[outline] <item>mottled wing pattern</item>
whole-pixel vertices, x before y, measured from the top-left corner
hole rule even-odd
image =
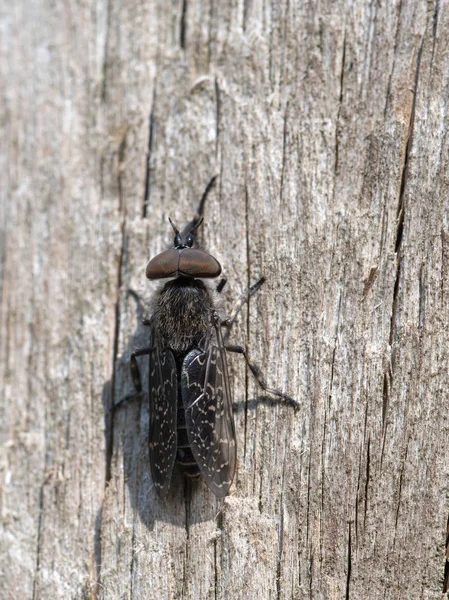
[[[175,360],[172,352],[168,349],[163,347],[160,340],[155,335],[155,345],[150,354],[149,366],[149,413],[150,417],[149,438],[149,444],[150,464],[154,486],[159,495],[163,496],[167,493],[170,483],[177,450],[177,433],[176,429],[177,409],[177,373]]]
[[[203,349],[197,348],[188,353],[183,362],[181,382],[181,389],[186,418],[187,432],[193,455],[207,484],[217,497],[224,497],[228,492],[234,476],[236,463],[236,449],[235,432],[225,350],[219,324],[214,327],[214,334]]]

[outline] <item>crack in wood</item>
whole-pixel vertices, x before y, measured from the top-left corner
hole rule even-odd
[[[340,323],[341,310],[342,306],[342,292],[340,288],[339,297],[337,317],[337,321],[334,339],[334,342],[332,354],[331,368],[330,377],[329,387],[328,402],[328,407],[330,408],[332,393],[334,375],[334,371],[336,351],[337,346],[338,342],[338,335]],[[343,271],[343,282],[345,277],[345,273]]]
[[[447,253],[446,252],[446,235],[444,231],[443,226],[440,233],[441,239],[441,256],[440,279],[440,287],[441,305],[444,306],[444,298],[445,294],[444,290],[445,286],[445,273],[444,268],[447,263],[446,258]]]
[[[349,600],[350,596],[350,582],[352,566],[352,560],[351,537],[351,520],[348,523],[348,536],[347,559],[347,574],[346,583],[345,600]]]
[[[387,423],[387,416],[389,405],[389,392],[390,386],[392,382],[393,377],[390,363],[388,370],[384,375],[383,384],[382,411],[382,447],[380,461],[380,469],[382,470],[386,439]]]
[[[425,295],[426,285],[424,269],[424,265],[421,264],[419,276],[419,314],[418,318],[419,328],[422,330],[425,324]]]
[[[343,47],[341,64],[340,77],[340,88],[339,95],[337,116],[336,120],[335,135],[335,155],[334,170],[334,174],[336,177],[338,173],[339,161],[339,133],[340,129],[339,124],[344,94],[344,76],[346,56],[346,29],[344,30]]]
[[[404,456],[402,461],[400,475],[399,480],[398,501],[396,510],[395,521],[395,534],[393,542],[393,549],[396,541],[396,533],[398,524],[400,507],[402,494],[403,478],[404,477],[405,465],[407,459],[408,451],[409,440],[407,439],[406,447]]]
[[[314,560],[313,551],[310,555],[309,562],[309,598],[313,598],[312,591],[313,593],[313,568]]]
[[[282,210],[284,180],[286,161],[286,156],[287,134],[287,120],[289,104],[287,100],[286,108],[284,113],[283,128],[283,143],[281,171],[280,186],[280,205]]]
[[[103,513],[103,509],[101,506],[96,515],[94,530],[94,550],[93,555],[94,563],[90,569],[94,575],[93,577],[94,583],[90,592],[89,600],[97,600],[100,594],[100,590],[101,586],[100,581],[102,558],[102,549],[101,526]]]
[[[217,76],[214,79],[215,98],[216,114],[215,113],[216,120],[216,129],[215,133],[216,137],[215,152],[216,158],[218,154],[219,137],[220,133],[220,127],[221,105],[221,99],[219,83]]]
[[[276,580],[277,600],[282,600],[282,585],[281,581],[282,567],[283,547],[284,525],[284,518],[283,495],[283,491],[282,489],[280,503],[281,503],[280,514],[279,532],[278,541],[278,554],[276,574]],[[284,483],[282,481],[282,486]],[[285,466],[285,460],[284,463]]]
[[[245,32],[246,32],[247,22],[248,16],[248,12],[249,0],[243,0],[243,7],[242,26],[242,31]]]
[[[186,32],[186,24],[187,4],[187,0],[183,0],[182,5],[181,13],[180,28],[180,45],[181,49],[185,50]]]
[[[446,537],[445,546],[446,550],[445,559],[444,574],[443,589],[443,593],[449,592],[449,515],[447,519],[446,533]]]
[[[435,0],[435,5],[433,17],[433,28],[432,35],[433,33],[433,38],[436,38],[436,35],[438,26],[439,10],[440,0]]]
[[[214,543],[214,600],[218,600],[219,579],[218,564],[218,546],[219,540],[221,543],[223,532],[223,514],[221,509],[217,514],[216,521],[217,529],[220,533],[220,536],[215,536]]]
[[[284,527],[284,501],[285,479],[286,457],[287,437],[287,433],[286,431],[284,442],[284,452],[282,469],[280,503],[280,519],[279,524],[278,547],[278,554],[276,574],[276,580],[277,600],[282,600],[282,585],[281,581],[282,569],[283,547]]]
[[[387,112],[388,107],[391,94],[391,87],[393,75],[395,69],[396,63],[397,50],[398,46],[399,33],[401,21],[402,0],[400,0],[398,6],[397,22],[394,41],[393,54],[393,60],[391,70],[389,75],[386,93],[385,99],[384,112],[384,118],[386,118]]]
[[[118,188],[119,206],[119,210],[121,214],[123,210],[123,193],[122,170],[125,161],[125,157],[127,146],[127,134],[130,127],[127,127],[123,136],[120,142],[118,150],[118,175],[117,180]]]
[[[360,449],[358,469],[357,486],[355,501],[355,541],[357,547],[358,541],[358,529],[359,513],[360,491],[361,486],[362,468],[362,463],[363,447],[361,444]]]
[[[382,417],[384,429],[384,445],[385,443],[386,421],[389,402],[389,388],[394,376],[396,354],[395,341],[397,330],[397,322],[401,273],[401,266],[403,250],[403,240],[405,213],[406,208],[405,203],[405,193],[409,169],[409,160],[413,137],[415,118],[416,102],[423,44],[422,39],[418,51],[414,81],[413,98],[409,121],[405,138],[406,142],[404,156],[401,168],[399,200],[397,210],[397,225],[395,242],[396,264],[396,270],[395,281],[393,290],[392,309],[390,322],[389,343],[391,349],[390,353],[389,381],[386,373],[384,376]]]
[[[133,598],[133,579],[137,553],[135,549],[136,531],[135,523],[133,519],[132,531],[131,542],[131,555],[132,553],[130,564],[130,598]]]
[[[263,510],[263,484],[264,482],[262,465],[261,463],[259,468],[260,474],[260,480],[258,494],[258,509],[260,514],[262,514]],[[262,453],[263,451],[263,445],[262,443]],[[256,469],[255,472],[256,474]]]
[[[389,398],[389,379],[387,373],[384,373],[383,382],[382,405],[382,422],[383,428],[385,428],[386,422],[386,418],[388,406]]]
[[[433,39],[432,44],[431,67],[432,69],[434,56],[435,53],[436,37],[438,26],[440,2],[440,0],[435,0],[435,4],[433,17],[432,30],[432,35]]]
[[[394,285],[393,289],[393,293],[392,310],[390,322],[389,343],[392,349],[391,354],[391,361],[392,367],[394,370],[395,360],[395,353],[393,347],[395,339],[396,329],[396,323],[398,303],[398,296],[400,284],[401,266],[401,256],[399,253],[400,249],[400,245],[402,241],[402,225],[400,225],[400,229],[401,229],[399,245],[397,247],[396,253],[398,254],[396,264],[396,273]]]
[[[33,583],[33,587],[32,600],[36,600],[37,596],[37,582],[40,566],[40,554],[42,535],[43,506],[44,487],[48,479],[48,475],[44,480],[40,487],[39,495],[38,514],[37,540],[36,549],[36,554],[35,569]]]
[[[110,35],[111,23],[112,0],[108,0],[107,4],[106,27],[106,31],[104,49],[104,53],[102,69],[101,97],[102,102],[106,103],[107,83],[108,60],[109,48]]]
[[[151,109],[148,121],[148,141],[146,158],[145,179],[145,183],[142,212],[142,218],[146,218],[148,206],[150,201],[151,181],[151,162],[154,134],[154,116],[156,96],[156,85],[154,84],[153,96]]]
[[[313,452],[309,451],[308,472],[307,493],[306,526],[306,545],[309,546],[309,538],[310,518],[310,501],[311,479],[311,458]]]
[[[366,521],[368,509],[368,494],[370,474],[370,437],[368,437],[367,452],[366,466],[365,483],[365,495],[364,518],[364,529],[366,529]]]

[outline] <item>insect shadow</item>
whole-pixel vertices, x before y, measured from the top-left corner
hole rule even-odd
[[[107,479],[111,489],[107,492],[120,496],[117,509],[118,515],[123,515],[126,510],[124,503],[129,502],[133,511],[138,513],[140,520],[149,530],[153,529],[156,521],[161,521],[185,528],[188,533],[190,526],[197,523],[217,519],[223,507],[223,500],[215,496],[205,484],[201,477],[193,478],[185,477],[182,466],[175,464],[167,494],[162,499],[155,488],[150,469],[149,441],[150,416],[148,392],[148,368],[141,368],[142,390],[139,394],[132,394],[132,381],[129,371],[130,354],[137,348],[144,346],[147,341],[148,332],[141,322],[143,317],[147,312],[141,301],[130,292],[128,296],[127,308],[132,311],[133,296],[137,303],[136,318],[136,328],[121,356],[117,360],[115,368],[115,377],[104,386],[103,401],[105,416]],[[233,413],[255,410],[260,405],[273,406],[273,402],[284,400],[272,396],[261,390],[261,394],[251,399],[234,402],[232,406]],[[112,411],[113,397],[118,398],[128,397],[128,400]],[[99,528],[96,535],[100,536]]]

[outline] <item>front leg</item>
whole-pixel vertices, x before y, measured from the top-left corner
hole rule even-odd
[[[227,282],[227,278],[225,277],[223,277],[218,284],[216,288],[216,292],[218,293],[222,293],[221,292],[225,286]]]
[[[249,300],[262,286],[265,283],[266,279],[265,277],[261,277],[258,281],[249,288],[246,294],[241,295],[235,304],[228,318],[222,321],[221,325],[226,327],[230,330],[240,312],[245,304],[249,302]]]
[[[135,299],[137,305],[139,316],[141,316],[147,311],[147,307],[145,301],[141,297],[134,289],[128,288],[127,293]],[[141,325],[148,327],[152,325],[151,321],[145,318],[141,318]]]

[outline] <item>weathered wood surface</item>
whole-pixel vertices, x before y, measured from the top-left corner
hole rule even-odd
[[[196,1],[77,0],[61,2],[14,0],[1,8],[0,372],[1,410],[1,599],[193,599],[434,599],[442,596],[449,481],[449,419],[447,410],[449,233],[448,171],[449,5],[445,0],[400,2]],[[261,395],[238,356],[231,358],[238,444],[238,471],[230,497],[218,502],[201,483],[188,504],[180,477],[175,478],[167,501],[156,499],[150,480],[147,449],[148,409],[144,403],[124,406],[111,424],[107,410],[113,400],[132,390],[126,368],[131,348],[145,341],[139,306],[126,290],[134,288],[148,301],[152,288],[144,277],[145,264],[169,239],[168,215],[179,223],[188,218],[211,175],[220,175],[206,210],[205,239],[229,278],[223,309],[263,273],[269,280],[241,317],[232,339],[248,346],[270,381],[301,401],[300,413],[280,404],[253,401]]]

